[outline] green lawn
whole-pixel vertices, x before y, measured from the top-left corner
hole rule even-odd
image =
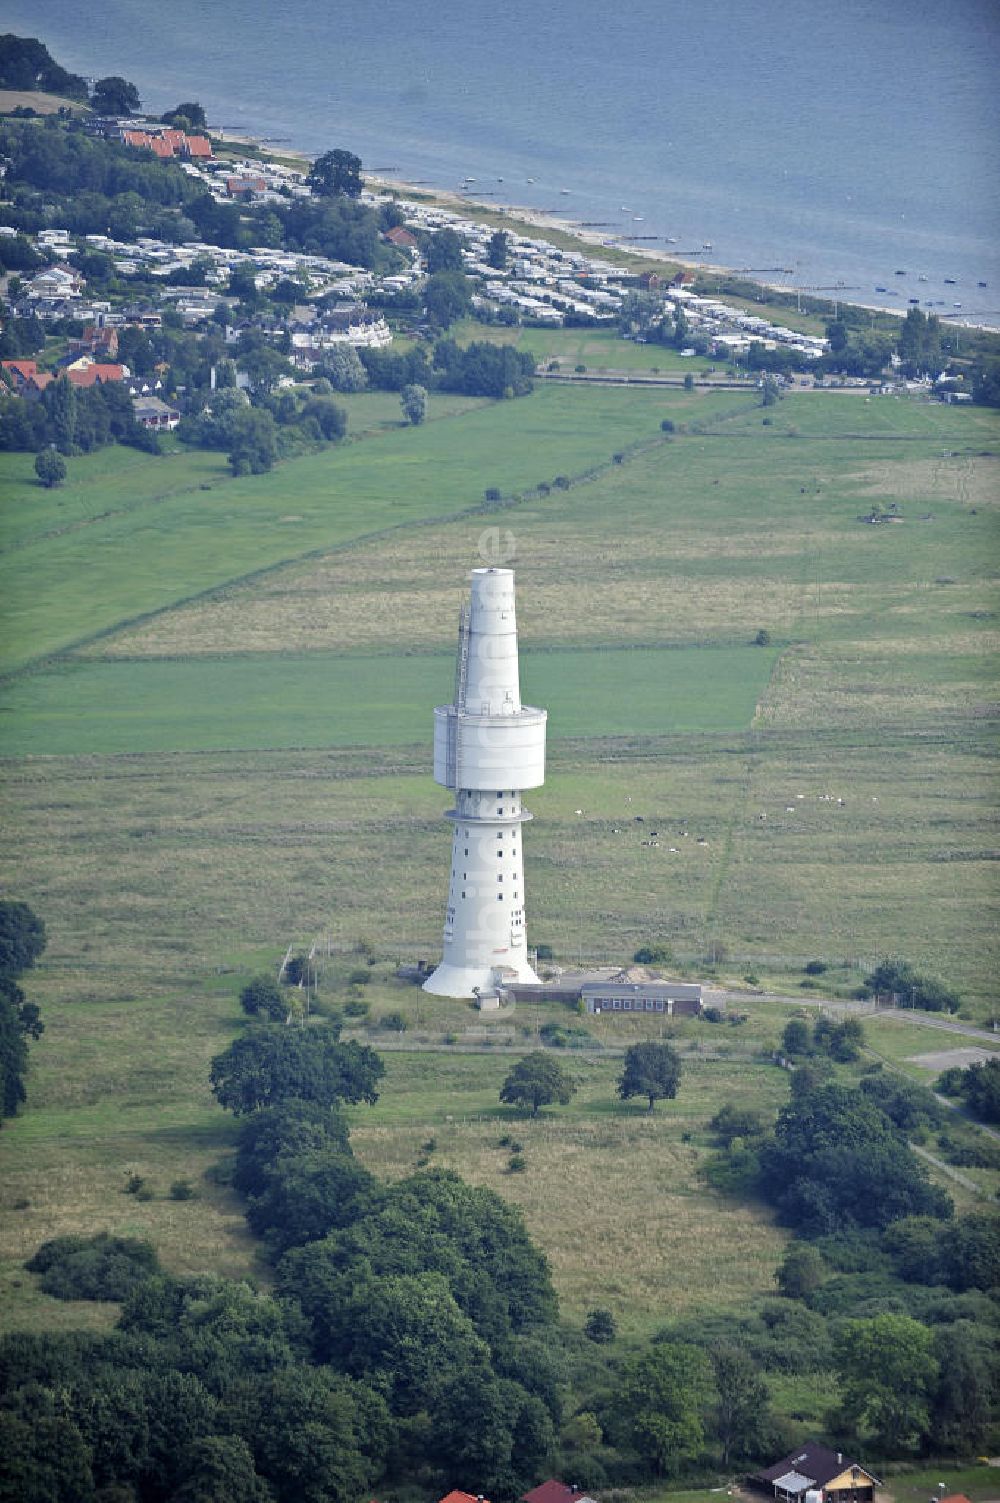
[[[661,413],[687,395],[604,390],[586,395],[546,388],[521,401],[492,404],[416,428],[380,430],[366,441],[289,460],[262,477],[225,479],[218,455],[207,458],[210,477],[193,488],[194,475],[207,473],[205,456],[146,457],[133,467],[107,449],[71,465],[83,493],[69,485],[64,493],[68,514],[89,523],[64,532],[35,534],[0,561],[4,635],[0,669],[13,669],[244,575],[323,549],[480,506],[487,487],[509,492],[591,469],[640,439],[655,440]],[[27,456],[12,456],[6,460],[10,505],[25,537],[24,508],[40,494],[30,481]],[[117,494],[129,489],[128,504],[102,511],[104,478],[110,464]],[[716,396],[700,396],[687,408],[709,412]]]
[[[291,657],[270,655],[223,659],[65,662],[0,686],[0,747],[4,755],[71,755],[193,749],[396,745],[428,741],[431,706],[450,700],[454,667],[452,655],[368,658],[316,653]],[[597,653],[571,650],[523,657],[522,691],[527,701],[549,709],[552,736],[578,738],[744,729],[750,723],[774,662],[774,651],[747,647],[724,649],[655,649]]]

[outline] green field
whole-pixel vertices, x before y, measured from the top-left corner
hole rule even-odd
[[[74,661],[35,673],[0,688],[0,739],[6,754],[37,755],[335,746],[400,745],[427,741],[430,706],[450,699],[454,658],[437,655],[385,658],[315,653],[291,656],[247,655],[232,659]],[[640,649],[599,653],[571,650],[524,656],[521,687],[528,700],[549,707],[551,736],[577,738],[743,729],[749,726],[773,665],[774,651],[748,648]]]
[[[572,1108],[523,1127],[527,1173],[505,1173],[496,1093],[506,1049],[535,1043],[542,1009],[525,1009],[482,1036],[479,1015],[394,983],[393,962],[437,952],[448,858],[447,793],[430,781],[430,706],[448,697],[457,611],[472,566],[505,561],[516,566],[525,697],[550,709],[549,768],[524,841],[530,934],[563,960],[623,961],[651,938],[668,938],[688,975],[794,989],[810,957],[830,962],[829,991],[845,996],[877,955],[895,952],[958,986],[968,1016],[985,1019],[997,1001],[994,679],[998,422],[992,413],[831,393],[792,396],[763,416],[741,395],[547,387],[516,403],[439,401],[423,429],[400,429],[395,398],[373,393],[350,399],[352,443],[234,482],[218,455],[110,450],[71,462],[70,484],[51,494],[31,483],[30,456],[0,455],[0,544],[8,677],[0,686],[4,820],[0,882],[46,918],[50,946],[29,987],[49,1026],[34,1051],[28,1108],[0,1133],[2,1322],[9,1327],[110,1321],[107,1307],[64,1307],[31,1291],[21,1261],[44,1236],[106,1226],[149,1233],[170,1268],[259,1272],[236,1202],[204,1172],[229,1149],[232,1126],[207,1093],[207,1061],[233,1033],[242,981],[295,944],[330,938],[329,999],[342,995],[354,943],[365,938],[380,953],[372,1010],[405,1009],[417,1048],[393,1053],[381,1103],[355,1115],[359,1153],[386,1173],[402,1173],[431,1134],[442,1161],[518,1200],[552,1261],[568,1315],[586,1310],[594,1269],[580,1253],[580,1206],[612,1247],[617,1207],[654,1216],[653,1252],[636,1276],[599,1275],[625,1331],[641,1333],[698,1304],[746,1303],[770,1291],[784,1238],[761,1209],[725,1204],[704,1188],[705,1122],[725,1098],[776,1107],[788,1078],[758,1061],[779,1037],[788,1008],[756,1003],[745,1029],[681,1024],[677,1040],[694,1053],[680,1097],[650,1121],[612,1096],[618,1049],[631,1035],[599,1019]],[[938,1031],[876,1023],[872,1044],[893,1062],[950,1045]],[[140,1206],[119,1191],[133,1166],[155,1183],[156,1199]],[[876,528],[859,520],[874,504],[898,506],[901,521]],[[176,1204],[165,1189],[181,1175],[197,1179],[199,1199]],[[491,486],[512,503],[490,513],[477,509]],[[687,428],[664,442],[658,424],[665,414]],[[538,492],[560,474],[581,482]]]

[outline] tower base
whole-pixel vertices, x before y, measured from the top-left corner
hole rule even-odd
[[[538,984],[538,978],[530,965],[526,962],[506,963],[496,967],[484,966],[457,966],[443,961],[422,985],[429,994],[459,999],[470,999],[478,992],[491,992],[504,983]]]

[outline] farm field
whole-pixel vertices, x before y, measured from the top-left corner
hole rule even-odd
[[[996,635],[997,418],[990,413],[818,393],[786,398],[768,429],[741,395],[548,388],[519,403],[442,405],[425,428],[403,431],[385,393],[351,398],[352,444],[232,482],[219,455],[108,452],[71,462],[71,484],[51,497],[30,483],[25,456],[0,455],[7,679],[0,683],[4,824],[0,882],[46,918],[50,946],[29,983],[48,1025],[34,1051],[28,1108],[0,1132],[0,1326],[109,1322],[110,1309],[61,1306],[29,1290],[22,1259],[44,1236],[103,1227],[148,1233],[170,1268],[261,1273],[235,1200],[206,1173],[231,1147],[232,1125],[207,1092],[207,1061],[232,1037],[245,978],[323,934],[343,958],[363,939],[380,955],[373,1011],[402,1008],[436,1051],[386,1049],[390,1075],[378,1107],[355,1114],[358,1154],[388,1175],[411,1168],[420,1142],[436,1137],[435,1159],[517,1200],[553,1264],[567,1315],[579,1318],[595,1275],[579,1255],[579,1205],[604,1218],[613,1202],[653,1208],[653,1257],[631,1277],[598,1270],[624,1331],[638,1335],[701,1303],[746,1303],[770,1291],[784,1238],[762,1210],[723,1203],[700,1180],[708,1119],[725,1098],[774,1108],[788,1082],[755,1058],[776,1043],[789,1009],[753,1002],[745,1029],[683,1024],[677,1036],[694,1053],[681,1095],[649,1119],[613,1098],[620,1034],[598,1021],[591,1035],[609,1054],[569,1060],[583,1082],[571,1108],[513,1127],[495,1099],[507,1048],[533,1047],[542,1009],[520,1010],[482,1052],[465,1047],[475,1014],[391,982],[394,959],[433,956],[439,944],[450,836],[441,815],[449,795],[430,781],[430,705],[448,697],[457,611],[471,566],[511,562],[517,569],[525,696],[550,709],[549,769],[524,840],[530,934],[564,961],[625,962],[640,944],[668,939],[686,973],[725,985],[750,974],[787,994],[811,957],[829,961],[844,996],[878,954],[897,953],[957,986],[969,1017],[984,1020],[996,1004],[995,755],[988,660]],[[872,1043],[895,1063],[952,1042],[933,1029],[876,1021]],[[138,1167],[157,1188],[145,1205],[119,1193],[126,1171]],[[496,1140],[515,1129],[529,1169],[511,1176]],[[877,527],[859,521],[874,504],[898,506],[902,521]],[[522,499],[491,512],[478,509],[487,487]],[[166,1198],[180,1176],[198,1184],[193,1202]],[[329,1001],[342,997],[347,960],[332,968]],[[679,1267],[681,1235],[706,1253]],[[585,480],[538,493],[559,474]],[[663,415],[689,431],[660,435]]]

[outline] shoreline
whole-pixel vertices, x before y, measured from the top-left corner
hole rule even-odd
[[[433,200],[446,210],[460,214],[489,216],[543,231],[562,233],[592,251],[631,256],[671,271],[701,272],[718,277],[732,277],[767,292],[795,298],[797,288],[730,267],[642,245],[623,243],[556,214],[505,201],[488,204],[455,189],[435,185],[429,181],[419,183],[362,170],[365,188],[397,194],[403,201]],[[210,129],[211,136],[230,145],[244,145],[269,156],[302,163],[305,172],[314,158],[297,147],[278,144],[234,129]],[[837,304],[904,320],[911,305],[891,304],[855,297],[819,297],[808,291],[804,296],[831,309]],[[990,334],[1000,334],[1000,323],[991,324],[954,310],[919,309],[929,316],[934,315],[944,324]],[[824,321],[826,314],[804,311],[799,316]],[[738,295],[721,293],[720,299]]]

